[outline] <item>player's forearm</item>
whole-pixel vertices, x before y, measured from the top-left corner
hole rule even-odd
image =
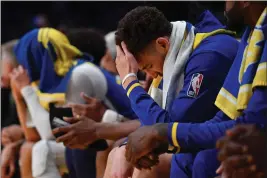
[[[28,128],[26,124],[27,120],[27,109],[26,105],[23,100],[17,99],[15,99],[15,102],[19,119],[20,124],[23,130],[25,137],[27,141],[31,141],[35,142],[39,140],[40,138],[39,134],[38,133],[35,128]]]
[[[160,107],[147,93],[141,86],[137,80],[136,80],[134,81],[133,81],[128,85],[126,89],[127,93],[128,96],[131,101],[131,104],[132,108],[136,114],[143,125],[152,125],[158,123],[166,123],[170,122],[170,117],[168,112]]]
[[[132,121],[128,121],[120,123],[97,123],[97,127],[96,132],[98,139],[102,139],[115,140],[122,139],[120,138],[126,137],[132,132],[136,130],[136,129],[140,127],[140,122],[137,120],[130,120]]]
[[[49,113],[42,107],[40,103],[37,95],[33,88],[31,86],[27,86],[23,88],[22,88],[21,92],[27,104],[27,107],[29,110],[33,123],[39,134],[42,139],[49,139],[53,138],[52,132],[49,121]]]
[[[236,123],[235,120],[228,120],[230,121],[226,121],[219,123],[204,123],[200,124],[182,123],[169,123],[168,130],[168,136],[169,142],[172,146],[179,147],[181,148],[181,152],[186,152],[197,151],[200,149],[208,149],[215,148],[216,142],[218,139],[224,135],[226,130],[233,127]]]

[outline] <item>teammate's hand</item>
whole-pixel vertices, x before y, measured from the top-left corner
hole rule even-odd
[[[116,47],[117,51],[116,63],[116,67],[121,79],[122,81],[126,75],[130,73],[134,73],[137,74],[138,70],[138,65],[136,60],[134,56],[129,52],[125,43],[123,42],[121,43],[122,49],[121,47],[117,45]],[[123,85],[124,88],[126,88],[130,82],[137,79],[136,77],[129,77],[125,82]]]
[[[28,75],[27,70],[25,70],[21,65],[18,67],[13,69],[12,74],[11,72],[10,77],[12,81],[16,86],[16,87],[19,91],[26,86],[30,85],[30,79]]]
[[[1,141],[4,146],[13,142],[23,139],[24,136],[22,128],[18,125],[11,125],[7,127],[2,128]]]
[[[10,145],[6,145],[3,150],[1,156],[1,177],[4,178],[12,178],[15,172],[15,160],[16,150],[14,145],[12,144],[8,144]]]
[[[81,149],[85,149],[88,145],[92,143],[98,139],[97,136],[96,131],[98,127],[98,123],[95,122],[95,121],[85,117],[81,117],[79,118],[65,118],[65,121],[72,123],[71,125],[62,127],[55,128],[53,131],[53,134],[61,133],[65,134],[59,137],[58,137],[56,141],[59,142],[63,142],[65,146],[74,149],[74,148]]]
[[[217,147],[220,149],[219,160],[223,162],[217,172],[222,174],[223,178],[240,178],[238,177],[247,178],[257,178],[267,176],[266,172],[267,164],[267,153],[266,134],[258,129],[253,125],[239,125],[232,129],[227,132],[225,137],[221,139],[217,142]]]
[[[126,147],[126,151],[125,156],[127,161],[135,165],[139,162],[137,161],[144,156],[149,155],[147,154],[152,153],[156,150],[161,147],[164,147],[163,151],[156,154],[161,154],[168,150],[168,146],[167,129],[167,124],[157,124],[153,126],[145,126],[138,129],[134,132],[129,135],[128,137],[128,141]]]
[[[98,122],[100,122],[101,121],[104,114],[107,109],[107,108],[103,102],[95,98],[89,97],[84,94],[86,93],[81,93],[81,97],[86,101],[86,104],[68,104],[68,106],[72,108],[72,113],[73,111],[74,116],[84,116],[92,119]]]

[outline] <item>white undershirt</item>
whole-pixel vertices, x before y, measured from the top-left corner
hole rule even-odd
[[[31,118],[31,120],[33,124],[36,128],[42,140],[43,139],[52,139],[55,137],[52,135],[52,131],[50,126],[49,117],[49,112],[42,107],[40,103],[37,95],[34,89],[30,86],[25,86],[27,87],[22,88],[21,92],[27,105]]]

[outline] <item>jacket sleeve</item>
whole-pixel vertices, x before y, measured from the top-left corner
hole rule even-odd
[[[169,123],[168,128],[168,136],[170,144],[176,147],[180,147],[181,152],[186,152],[194,150],[214,148],[217,140],[224,135],[226,130],[231,128],[238,124],[256,124],[263,127],[267,124],[267,88],[262,87],[260,88],[256,88],[251,98],[248,106],[243,115],[234,120],[227,119],[227,116],[220,111],[217,114],[212,120],[201,124],[181,123],[175,122],[177,123]]]
[[[137,80],[130,83],[126,89],[129,97],[131,101],[132,107],[136,114],[139,118],[142,124],[147,125],[151,125],[157,123],[165,123],[178,121],[179,122],[202,122],[213,117],[216,114],[217,110],[213,104],[216,98],[218,92],[223,83],[224,79],[231,64],[230,60],[224,56],[218,53],[214,52],[203,52],[193,56],[191,56],[185,70],[184,85],[182,89],[177,97],[173,102],[172,106],[169,111],[162,109],[146,92],[140,85]],[[192,82],[193,78],[200,75],[203,77],[200,81],[199,86],[196,90],[192,88]]]

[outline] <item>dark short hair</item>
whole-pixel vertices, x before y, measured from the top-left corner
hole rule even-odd
[[[159,37],[166,36],[170,36],[172,29],[172,25],[166,18],[163,13],[158,10],[157,8],[153,7],[144,6],[140,6],[128,12],[120,21],[117,28],[116,37],[116,45],[120,45],[123,40],[126,43],[128,50],[134,55],[138,54],[154,40],[155,40]]]
[[[83,52],[91,55],[94,57],[94,61],[93,61],[95,64],[99,65],[100,61],[101,60],[103,56],[105,56],[107,48],[106,47],[106,43],[104,37],[101,33],[94,29],[82,28],[73,28],[75,29],[70,29],[66,31],[66,35],[68,38],[71,44],[76,47]]]
[[[190,1],[188,4],[188,16],[187,21],[194,25],[198,23],[199,23],[199,18],[202,13],[207,10],[209,10],[221,23],[225,23],[224,10],[224,8],[225,2],[221,1],[212,2],[206,1]]]

